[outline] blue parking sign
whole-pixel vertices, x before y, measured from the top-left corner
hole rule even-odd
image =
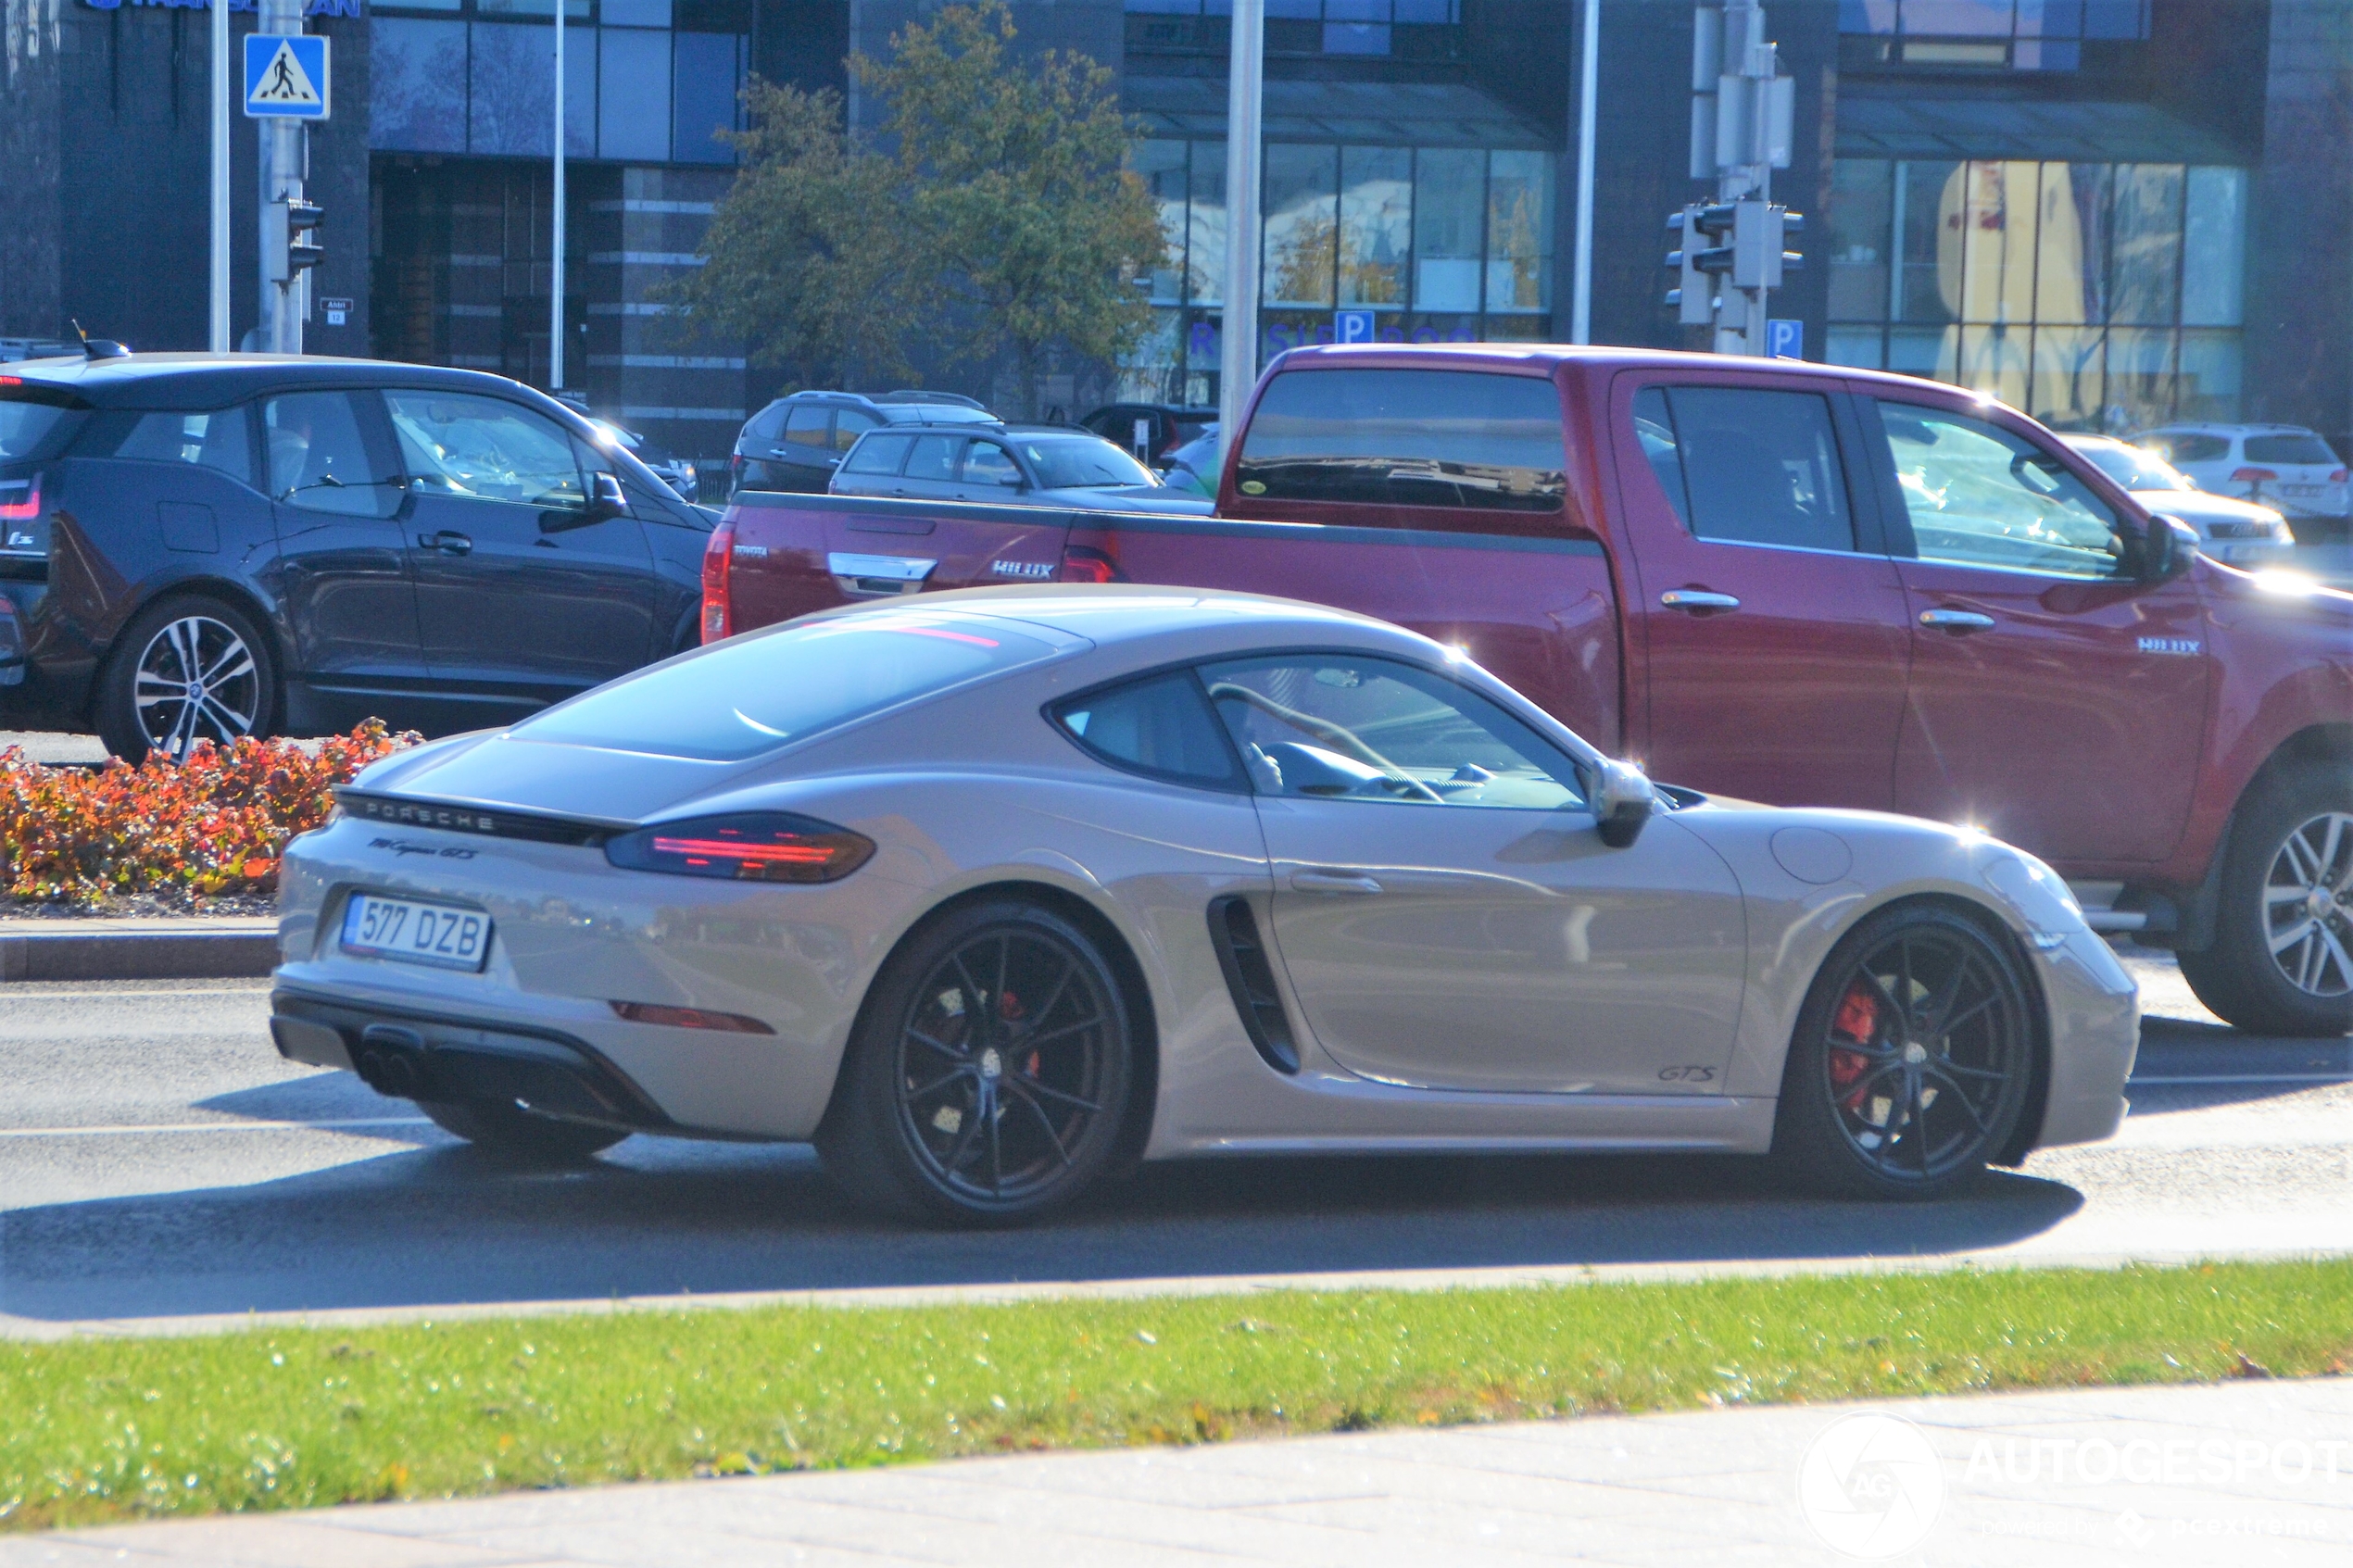
[[[245,115],[254,118],[281,118],[324,120],[330,117],[330,78],[328,39],[322,35],[274,35],[257,33],[245,38]]]
[[[1766,343],[1768,357],[1804,359],[1804,322],[1798,320],[1768,319],[1767,323]]]
[[[1360,309],[1339,309],[1335,314],[1334,342],[1340,344],[1371,344],[1377,341],[1375,310]]]

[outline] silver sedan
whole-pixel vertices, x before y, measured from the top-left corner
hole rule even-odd
[[[432,743],[371,767],[286,857],[272,1034],[286,1057],[354,1072],[462,1135],[515,1159],[582,1159],[630,1134],[812,1142],[840,1185],[875,1209],[928,1222],[1005,1223],[1038,1216],[1139,1160],[1256,1152],[1676,1149],[1760,1154],[1816,1189],[1863,1197],[1937,1197],[2037,1147],[2103,1138],[2117,1127],[2138,1030],[2135,987],[2045,865],[1971,832],[1883,814],[1758,807],[1653,784],[1570,733],[1457,651],[1363,616],[1251,596],[1074,586],[976,590],[822,614],[683,655],[502,730]]]

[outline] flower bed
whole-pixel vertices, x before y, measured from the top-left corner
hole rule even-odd
[[[233,903],[274,894],[279,858],[293,836],[322,824],[333,807],[331,789],[378,759],[418,742],[415,734],[393,734],[374,721],[310,746],[283,740],[244,739],[226,748],[201,744],[182,764],[154,760],[135,769],[118,760],[98,771],[37,765],[14,747],[0,753],[0,897],[50,906],[98,910],[123,901],[200,909],[218,899]]]

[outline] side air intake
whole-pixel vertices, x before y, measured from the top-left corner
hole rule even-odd
[[[1207,913],[1211,934],[1236,1010],[1256,1050],[1272,1067],[1287,1074],[1298,1073],[1300,1065],[1298,1049],[1251,906],[1242,896],[1226,896],[1212,901]]]

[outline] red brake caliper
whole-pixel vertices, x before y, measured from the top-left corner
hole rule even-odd
[[[1870,987],[1859,979],[1853,985],[1841,1002],[1832,1024],[1832,1034],[1863,1045],[1875,1039],[1880,1019],[1880,1005]],[[1828,1069],[1834,1091],[1853,1091],[1843,1095],[1841,1105],[1849,1111],[1857,1109],[1865,1092],[1859,1083],[1869,1066],[1869,1059],[1860,1052],[1842,1049],[1833,1044],[1828,1053]]]

